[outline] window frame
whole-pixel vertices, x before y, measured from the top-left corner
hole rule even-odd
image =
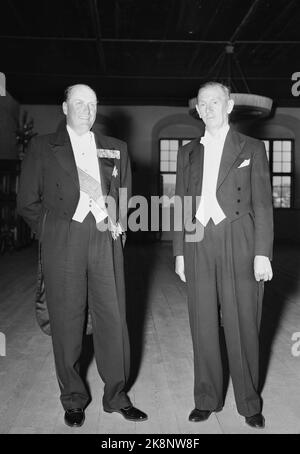
[[[295,193],[294,195],[295,177],[295,138],[277,138],[271,137],[273,138],[266,138],[264,137],[259,139],[262,141],[266,141],[269,142],[269,158],[268,160],[269,164],[270,176],[272,191],[272,202],[273,200],[273,177],[279,177],[288,176],[291,178],[290,195],[290,207],[275,207],[273,201],[273,210],[290,210],[294,208],[294,199]],[[274,142],[276,141],[282,141],[280,142],[286,141],[291,142],[291,172],[273,172],[273,164]]]
[[[168,175],[175,175],[176,177],[177,170],[175,167],[175,171],[162,171],[161,168],[161,162],[162,162],[161,158],[161,154],[163,150],[161,148],[161,141],[165,140],[172,141],[170,140],[175,140],[179,142],[178,145],[177,156],[178,158],[178,152],[180,148],[186,144],[182,145],[184,141],[189,141],[189,142],[195,139],[195,137],[191,138],[181,137],[180,138],[176,137],[163,137],[159,138],[159,195],[161,196],[165,195],[163,192],[163,175],[167,174]],[[175,206],[172,202],[170,206]],[[177,163],[177,158],[176,161]]]

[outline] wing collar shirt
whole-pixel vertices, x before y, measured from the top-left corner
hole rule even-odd
[[[229,124],[221,128],[217,136],[213,136],[206,130],[200,142],[204,145],[204,158],[203,171],[202,190],[200,203],[196,213],[196,217],[200,221],[202,225],[206,226],[211,217],[215,225],[216,225],[226,218],[225,214],[219,204],[216,196],[217,184],[221,159],[225,141],[229,128]]]
[[[94,134],[90,131],[80,136],[78,135],[67,125],[67,129],[70,139],[74,155],[76,166],[95,180],[99,184],[99,188],[101,191],[101,185],[99,165],[97,154],[97,149]],[[72,219],[78,222],[82,222],[90,211],[94,216],[97,224],[107,217],[106,211],[102,208],[99,205],[87,192],[80,190],[80,198],[75,212]]]

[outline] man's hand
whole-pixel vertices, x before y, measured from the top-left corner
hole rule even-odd
[[[185,274],[184,269],[184,256],[176,256],[175,261],[175,271],[183,282],[186,282]]]
[[[266,281],[271,280],[273,276],[272,267],[269,258],[265,256],[257,255],[254,259],[254,273],[256,281],[260,281],[261,280]]]

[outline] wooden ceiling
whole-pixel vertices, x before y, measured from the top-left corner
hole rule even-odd
[[[6,74],[7,90],[21,103],[36,104],[56,104],[62,102],[62,94],[66,86],[78,82],[90,84],[96,91],[101,103],[109,104],[187,105],[188,99],[196,95],[199,84],[212,79],[229,81],[235,90],[251,92],[272,97],[278,106],[299,106],[299,99],[292,94],[292,74],[300,71],[300,0],[48,0],[1,0],[0,17],[0,71]],[[230,57],[225,55],[225,46],[233,44],[235,53]]]

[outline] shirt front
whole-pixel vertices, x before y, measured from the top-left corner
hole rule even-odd
[[[90,131],[80,136],[78,135],[67,124],[67,129],[70,139],[74,155],[76,166],[96,181],[99,185],[99,190],[102,196],[99,164],[97,154],[97,149],[94,134]],[[80,189],[80,195],[77,207],[72,219],[78,222],[82,222],[90,211],[91,211],[95,218],[97,224],[107,217],[107,213],[103,205],[98,203],[86,192]]]
[[[202,190],[200,202],[196,215],[197,218],[205,227],[211,217],[216,225],[226,217],[218,202],[216,195],[218,177],[223,150],[226,137],[229,130],[229,124],[221,128],[217,136],[213,136],[206,130],[204,135],[201,139],[204,149],[203,177],[202,182]]]

